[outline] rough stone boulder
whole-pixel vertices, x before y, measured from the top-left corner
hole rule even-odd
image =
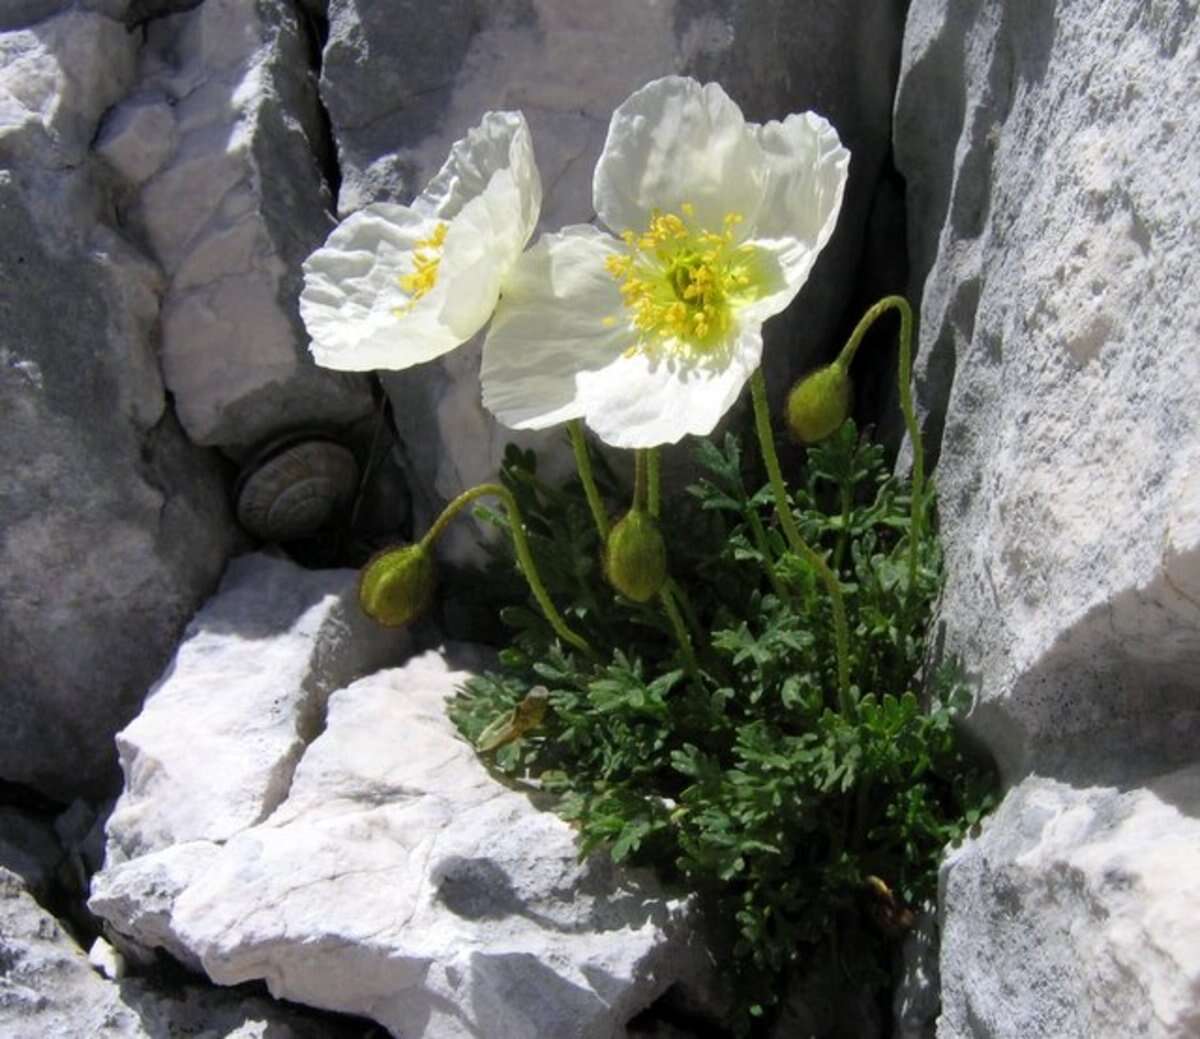
[[[200,1036],[223,1039],[360,1039],[363,1028],[325,1016],[279,1006],[264,997],[191,984],[160,992],[137,978],[110,981],[93,970],[88,957],[58,922],[35,901],[15,874],[0,866],[0,1033],[7,1039],[161,1039],[171,1036]]]
[[[674,72],[720,82],[751,120],[762,122],[812,108],[831,120],[852,154],[850,177],[838,229],[789,314],[767,325],[766,362],[773,389],[782,397],[789,377],[837,347],[832,339],[850,304],[871,206],[888,163],[890,108],[897,66],[901,14],[895,3],[778,0],[732,5],[720,0],[625,0],[598,5],[590,0],[502,0],[485,4],[462,0],[435,5],[407,1],[384,8],[348,0],[331,0],[320,90],[329,113],[343,177],[337,207],[343,216],[374,200],[408,202],[444,163],[450,146],[489,109],[522,109],[529,121],[544,188],[543,230],[592,220],[591,176],[614,108],[645,82]],[[572,458],[562,433],[518,434],[500,427],[480,405],[478,339],[434,362],[384,377],[401,436],[406,442],[418,526],[425,526],[442,504],[473,484],[493,478],[507,441],[533,446],[562,471]],[[462,525],[452,529],[439,549],[450,559],[472,558],[475,535]]]
[[[99,11],[73,9],[0,34],[0,320],[0,416],[6,460],[0,484],[0,779],[32,785],[63,801],[83,793],[95,797],[116,773],[112,734],[133,716],[187,619],[219,575],[233,539],[223,485],[211,458],[190,446],[167,407],[155,352],[161,273],[111,224],[111,197],[88,151],[102,113],[127,91],[135,73],[135,42],[120,22]],[[7,16],[37,16],[47,13],[33,4]]]
[[[317,101],[305,23],[295,6],[283,0],[208,0],[197,7],[148,22],[136,78],[124,100],[107,115],[95,147],[123,185],[123,208],[168,276],[162,308],[162,361],[166,386],[173,393],[180,420],[194,442],[237,449],[298,425],[344,425],[371,410],[371,398],[364,377],[318,368],[310,359],[297,305],[301,263],[331,229],[330,199],[321,168],[328,149]]]
[[[1113,0],[1096,5],[1046,4],[1027,17],[1009,6],[918,0],[911,9],[896,115],[896,155],[910,186],[910,241],[916,273],[926,275],[921,303],[920,388],[931,413],[945,415],[937,477],[948,575],[941,613],[948,653],[958,654],[980,683],[974,724],[1012,776],[1050,760],[1091,758],[1107,767],[1114,752],[1130,770],[1194,755],[1200,731],[1200,426],[1195,417],[1200,381],[1197,322],[1184,287],[1200,280],[1197,209],[1200,157],[1190,143],[1200,131],[1200,105],[1192,72],[1200,35],[1194,12]]]
[[[1194,762],[1200,741],[1200,355],[1190,287],[1200,282],[1200,152],[1200,97],[1195,74],[1200,32],[1193,7],[1119,0],[1031,5],[915,0],[909,11],[895,119],[896,160],[908,184],[910,257],[921,304],[918,386],[934,451],[947,575],[937,625],[943,654],[961,661],[977,696],[967,724],[1016,786],[982,836],[949,859],[942,872],[943,1008],[938,1036],[1180,1036],[1196,1032],[1200,974],[1177,929],[1200,912],[1200,891],[1185,878],[1195,869],[1195,773],[1168,771]]]
[[[91,909],[139,945],[163,948],[221,985],[263,979],[276,997],[373,1018],[398,1036],[452,1037],[617,1036],[626,1021],[692,968],[686,905],[665,898],[649,879],[619,873],[603,858],[578,862],[573,830],[523,792],[499,785],[445,718],[444,701],[469,675],[433,652],[330,692],[326,681],[345,670],[329,663],[330,652],[298,629],[333,633],[350,619],[327,606],[296,607],[315,587],[294,573],[263,581],[259,559],[203,610],[166,680],[120,739],[128,784],[109,822],[107,867],[93,879]],[[279,582],[294,584],[284,617],[303,617],[290,630],[272,614],[285,594]],[[361,646],[345,659],[366,662]]]
[[[1137,1036],[1191,1036],[1200,1033],[1200,950],[1195,939],[1195,907],[1200,904],[1200,766],[1193,765],[1155,778],[1140,788],[1076,787],[1034,776],[1015,787],[980,838],[952,854],[943,868],[943,1009],[938,1039],[1057,1037],[1064,1039]]]

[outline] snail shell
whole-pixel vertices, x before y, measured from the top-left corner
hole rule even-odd
[[[350,504],[358,484],[358,467],[353,454],[348,448],[331,440],[309,437],[287,437],[269,444],[248,463],[240,476],[235,494],[238,521],[243,528],[264,541],[288,542],[315,534]]]

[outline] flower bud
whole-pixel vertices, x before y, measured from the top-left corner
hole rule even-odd
[[[827,366],[814,370],[795,384],[788,396],[786,404],[786,421],[792,435],[801,443],[810,444],[823,440],[839,428],[849,415],[851,405],[852,387],[849,375],[839,363],[835,362]]]
[[[647,602],[660,591],[667,577],[666,550],[665,543],[656,521],[647,511],[636,509],[627,513],[610,531],[605,548],[605,572],[609,581],[617,591],[635,602]]]
[[[370,559],[361,571],[359,585],[359,601],[364,612],[380,624],[389,627],[401,627],[418,618],[431,604],[436,584],[436,568],[432,553],[421,544],[410,544],[383,550]]]

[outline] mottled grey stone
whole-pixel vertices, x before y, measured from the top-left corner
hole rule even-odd
[[[1190,287],[1200,281],[1200,95],[1194,71],[1200,42],[1195,6],[1118,0],[1032,4],[914,0],[909,13],[895,116],[896,159],[908,186],[909,249],[921,320],[917,389],[937,473],[946,578],[935,629],[941,655],[960,660],[977,694],[966,725],[1016,785],[979,838],[950,855],[942,869],[941,1038],[1184,1036],[1200,1028],[1196,945],[1183,931],[1200,911],[1195,875],[1200,672],[1200,365]]]
[[[371,400],[366,377],[318,368],[311,360],[297,304],[301,261],[322,241],[332,225],[322,165],[327,148],[310,62],[310,43],[301,17],[287,0],[209,0],[193,10],[156,19],[148,25],[135,93],[111,115],[97,147],[131,183],[148,176],[129,204],[130,217],[168,276],[162,307],[162,359],[164,376],[184,428],[195,443],[238,449],[299,426],[345,426],[371,411]],[[147,95],[166,98],[174,143],[169,152],[146,159],[136,147],[138,122],[164,116],[161,106],[147,110]]]
[[[1137,1036],[1159,1039],[1195,1035],[1200,1027],[1200,949],[1195,941],[1196,908],[1200,900],[1200,765],[1153,778],[1144,788],[1076,787],[1050,779],[1030,776],[1011,792],[981,835],[950,854],[941,871],[943,1012],[936,1032],[940,1039],[1022,1039],[1041,1035],[1058,1039],[1110,1039]]]
[[[918,0],[911,11],[896,112],[896,150],[909,187],[911,255],[922,289],[918,383],[937,469],[947,580],[939,615],[945,653],[960,657],[980,694],[970,724],[1013,777],[1030,769],[1114,779],[1194,757],[1200,738],[1200,427],[1196,420],[1200,364],[1189,286],[1200,281],[1200,156],[1191,143],[1200,132],[1200,96],[1192,73],[1200,37],[1194,8],[1110,0],[1097,4],[998,5]]]
[[[0,173],[0,379],[0,406],[8,464],[0,477],[0,719],[0,775],[63,799],[100,792],[115,775],[114,732],[132,717],[199,599],[212,587],[232,543],[223,483],[211,459],[188,444],[165,407],[152,347],[158,282],[153,267],[110,232],[98,227],[45,231],[14,174]]]
[[[126,978],[115,984],[92,970],[88,958],[56,920],[35,902],[16,875],[0,866],[0,1034],[9,1039],[169,1039],[190,1035],[218,1039],[360,1039],[365,1035],[361,1021],[357,1024],[280,1005],[260,996],[190,984],[155,989],[139,978]]]

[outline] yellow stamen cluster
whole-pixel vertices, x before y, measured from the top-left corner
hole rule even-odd
[[[730,330],[732,306],[752,293],[754,278],[754,247],[735,244],[734,228],[743,218],[737,213],[726,214],[720,233],[691,226],[695,207],[684,202],[678,214],[655,211],[644,232],[625,231],[622,237],[627,252],[610,255],[606,261],[607,272],[618,282],[625,307],[632,313],[632,324],[640,337],[629,349],[631,354],[671,339],[686,352],[702,351],[724,340]],[[605,325],[615,324],[615,319],[605,319]]]
[[[401,289],[411,297],[406,305],[395,310],[396,314],[401,315],[407,312],[415,303],[429,292],[436,284],[441,256],[448,228],[447,224],[443,222],[438,224],[430,236],[416,242],[413,254],[414,271],[398,278]]]

